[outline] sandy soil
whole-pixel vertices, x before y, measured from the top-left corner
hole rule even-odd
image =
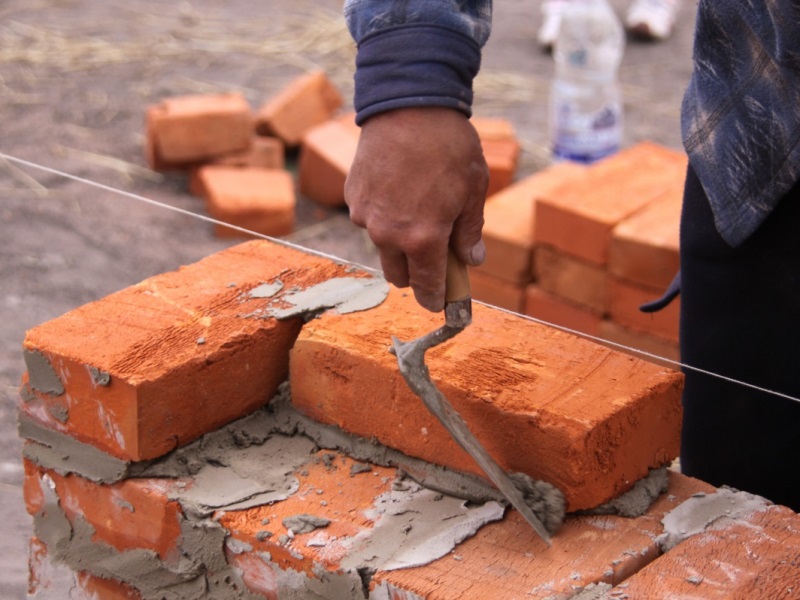
[[[169,95],[240,90],[255,108],[293,76],[313,68],[324,68],[349,100],[351,93],[353,45],[340,16],[340,0],[269,0],[262,2],[195,0],[169,4],[152,0],[7,0],[0,5],[0,152],[201,214],[204,206],[188,193],[185,178],[181,174],[159,175],[146,169],[142,151],[144,108]],[[21,499],[21,444],[15,429],[17,390],[24,367],[20,347],[28,328],[143,279],[196,260],[237,242],[213,238],[210,224],[76,181],[0,160],[0,372],[0,507],[6,526],[0,561],[0,599],[24,597],[26,586],[26,546],[32,529]],[[524,145],[520,177],[548,164],[546,100],[553,66],[551,58],[536,47],[535,36],[540,19],[537,1],[499,0],[495,7],[495,25],[476,87],[476,115],[511,118]],[[673,39],[659,44],[629,42],[620,74],[625,98],[626,144],[649,140],[679,149],[679,105],[689,75],[694,3],[686,3]],[[375,254],[362,232],[351,225],[344,210],[321,209],[301,197],[294,241],[375,268]],[[627,0],[612,0],[621,15]]]

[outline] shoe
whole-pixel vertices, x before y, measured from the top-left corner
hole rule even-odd
[[[544,51],[551,51],[557,39],[561,23],[562,16],[569,0],[544,0],[541,4],[541,9],[543,20],[537,36],[538,42]]]
[[[626,27],[631,34],[644,39],[660,41],[668,38],[671,34],[679,8],[679,0],[633,0],[626,15]]]

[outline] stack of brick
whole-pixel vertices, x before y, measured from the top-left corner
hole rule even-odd
[[[643,314],[637,307],[662,295],[678,270],[678,238],[681,196],[687,160],[683,154],[649,143],[641,143],[587,168],[569,163],[553,165],[512,185],[486,202],[484,237],[487,245],[488,261],[474,272],[475,297],[491,304],[528,315],[553,324],[670,359],[677,360],[679,299],[656,314]]]
[[[293,232],[295,217],[296,191],[323,207],[344,207],[344,183],[355,156],[360,130],[355,124],[353,113],[338,114],[344,102],[339,92],[322,71],[314,71],[292,80],[254,112],[241,94],[196,95],[168,98],[148,109],[146,115],[146,156],[149,166],[158,171],[185,170],[190,172],[190,191],[205,199],[208,213],[216,220],[233,226],[215,225],[214,234],[223,237],[247,235],[247,231],[277,237]],[[480,136],[490,171],[490,195],[512,183],[521,148],[509,121],[500,119],[472,119]],[[286,150],[299,150],[297,181],[286,167]]]
[[[122,599],[181,598],[330,598],[359,599],[569,598],[584,590],[631,598],[745,597],[766,585],[774,596],[797,594],[800,516],[755,497],[714,487],[663,469],[678,453],[681,374],[502,311],[477,305],[473,324],[452,341],[429,351],[426,361],[433,378],[501,467],[552,483],[562,491],[570,514],[549,548],[516,512],[491,499],[458,494],[464,481],[488,489],[477,467],[405,385],[387,348],[391,335],[410,340],[439,326],[439,317],[419,309],[412,297],[354,268],[260,240],[242,244],[98,300],[30,330],[23,345],[27,367],[20,400],[20,433],[25,439],[25,500],[35,526],[30,548],[30,598]],[[609,515],[622,492],[640,493],[655,471],[664,477],[636,516]]]

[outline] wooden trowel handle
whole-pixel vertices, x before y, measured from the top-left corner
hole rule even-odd
[[[469,299],[471,295],[471,289],[469,275],[466,264],[458,258],[452,248],[448,248],[448,252],[446,274],[446,282],[445,299],[446,303],[459,302]]]

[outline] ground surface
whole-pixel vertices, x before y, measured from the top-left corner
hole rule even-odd
[[[256,107],[293,76],[315,67],[325,68],[348,100],[351,96],[353,46],[340,16],[340,0],[269,0],[260,2],[195,0],[176,3],[141,0],[7,0],[0,4],[0,152],[203,214],[203,205],[188,193],[181,175],[161,176],[146,170],[142,150],[144,109],[150,104],[170,95],[238,90]],[[17,390],[24,367],[20,348],[26,329],[155,274],[171,270],[235,243],[214,239],[208,223],[0,158],[0,424],[0,508],[5,528],[0,555],[0,600],[24,598],[26,586],[26,549],[32,526],[22,504],[20,443],[15,430]],[[538,1],[498,0],[495,4],[495,24],[477,84],[476,115],[511,118],[524,145],[520,177],[548,164],[546,96],[553,67],[551,58],[538,50],[534,38],[540,21]],[[679,106],[689,73],[695,3],[685,2],[674,37],[665,43],[651,44],[629,41],[620,74],[625,101],[626,145],[646,139],[679,149]],[[376,266],[374,253],[364,233],[350,225],[345,211],[322,210],[301,197],[294,242],[369,266]],[[627,0],[611,1],[621,15]]]

